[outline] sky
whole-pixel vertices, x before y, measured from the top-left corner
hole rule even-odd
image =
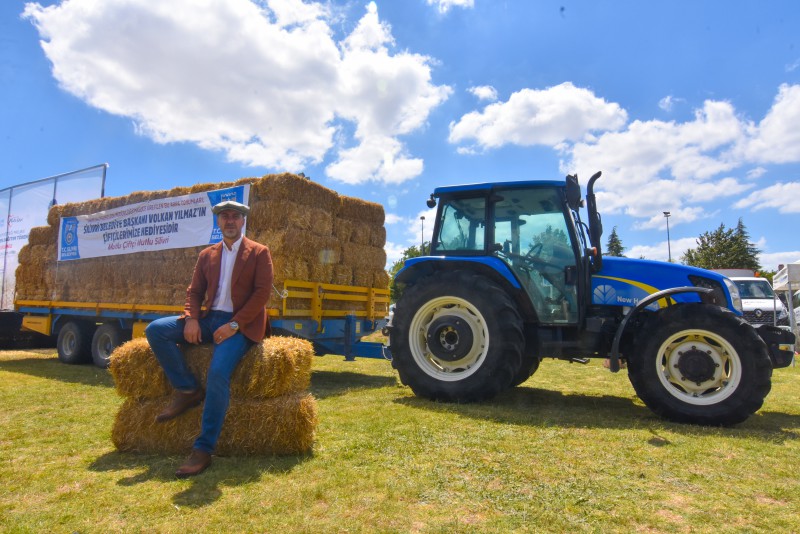
[[[317,2],[294,0],[76,0],[30,2],[3,0],[0,13],[0,189],[107,162],[107,197],[288,171],[299,172],[342,194],[380,203],[385,207],[389,266],[408,247],[430,239],[434,214],[424,203],[435,187],[462,183],[558,179],[577,172],[583,186],[597,170],[604,172],[595,189],[605,231],[603,244],[615,227],[627,256],[676,261],[704,233],[743,222],[766,270],[800,259],[800,4],[795,0],[760,2],[729,0],[612,1],[594,0],[394,0]]]

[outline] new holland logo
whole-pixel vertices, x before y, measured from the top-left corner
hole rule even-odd
[[[616,291],[612,286],[608,285],[600,285],[595,288],[593,292],[593,302],[600,304],[616,304]]]

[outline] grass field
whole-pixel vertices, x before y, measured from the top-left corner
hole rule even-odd
[[[737,428],[723,429],[670,424],[654,417],[635,396],[624,372],[613,376],[597,362],[583,365],[547,360],[528,382],[489,403],[473,405],[436,404],[417,398],[398,381],[388,362],[381,360],[344,361],[338,355],[315,358],[311,389],[319,401],[320,422],[313,454],[301,457],[216,458],[210,470],[196,479],[176,480],[172,474],[182,458],[118,453],[109,440],[113,419],[120,402],[108,372],[93,367],[60,365],[52,350],[0,351],[0,529],[5,532],[430,532],[800,532],[800,368],[775,370],[772,390],[762,410]]]

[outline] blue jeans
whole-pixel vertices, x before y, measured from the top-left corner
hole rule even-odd
[[[215,346],[208,373],[205,401],[202,420],[201,432],[194,444],[195,448],[212,454],[220,434],[230,400],[230,379],[239,362],[254,343],[239,332]],[[195,391],[200,385],[188,367],[178,343],[184,343],[184,320],[174,316],[159,319],[150,323],[145,330],[145,334],[154,353],[172,386],[178,390]],[[212,310],[207,316],[199,320],[202,342],[206,343],[212,340],[214,331],[231,320],[233,313]]]

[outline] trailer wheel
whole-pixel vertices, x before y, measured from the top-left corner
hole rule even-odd
[[[78,364],[89,363],[91,360],[91,332],[89,327],[84,323],[76,321],[68,321],[59,331],[56,344],[57,346],[58,357],[61,362],[68,364]]]
[[[673,421],[705,425],[724,426],[740,423],[760,408],[771,387],[772,367],[766,347],[753,328],[731,312],[715,306],[698,303],[690,303],[671,306],[656,313],[647,330],[641,332],[631,354],[627,355],[629,378],[638,395],[648,407],[657,414]]]
[[[130,333],[121,329],[116,323],[104,323],[97,328],[92,338],[91,349],[91,353],[92,359],[95,365],[102,368],[108,368],[110,361],[110,357],[115,348],[130,339]]]
[[[488,399],[511,387],[521,365],[524,342],[521,316],[509,297],[498,285],[486,278],[466,271],[438,273],[406,288],[396,307],[391,331],[392,365],[397,370],[402,382],[410,387],[417,395],[433,400],[468,402]]]

